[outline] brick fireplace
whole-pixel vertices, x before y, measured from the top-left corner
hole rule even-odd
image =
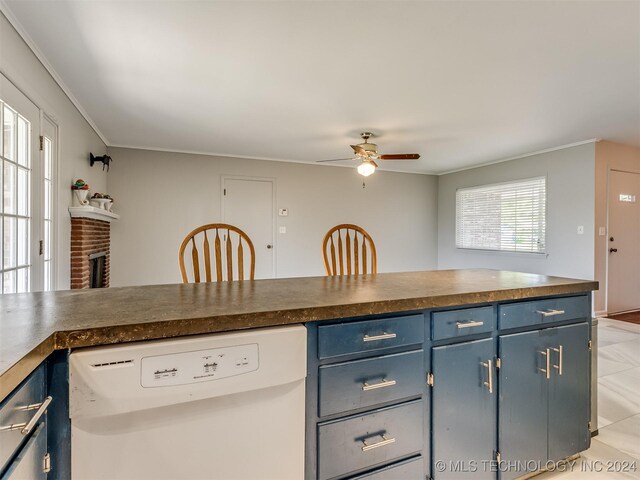
[[[71,214],[71,243],[70,247],[71,267],[71,289],[104,288],[109,287],[110,257],[110,225],[112,220],[117,219],[117,215],[92,207],[73,207],[69,209]]]

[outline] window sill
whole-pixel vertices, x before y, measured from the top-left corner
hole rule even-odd
[[[497,256],[518,257],[523,257],[537,259],[545,259],[549,257],[549,253],[547,252],[542,253],[530,252],[505,251],[499,250],[491,250],[475,249],[455,247],[458,252],[466,254],[476,254]]]

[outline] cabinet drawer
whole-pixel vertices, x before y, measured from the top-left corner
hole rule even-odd
[[[31,374],[29,378],[10,395],[0,406],[0,428],[18,424],[28,423],[37,412],[37,408],[27,408],[25,407],[36,405],[44,401],[45,397],[45,375],[44,366],[41,366]],[[0,472],[4,469],[9,460],[26,438],[21,432],[21,429],[13,430],[0,430]]]
[[[367,414],[319,425],[318,430],[318,472],[320,480],[324,480],[352,472],[386,463],[400,457],[421,451],[423,447],[424,428],[424,406],[421,400],[375,411]]]
[[[422,393],[426,382],[424,374],[424,357],[423,350],[371,358],[327,366],[319,367],[319,416],[325,416],[404,398]]]
[[[374,472],[360,476],[354,477],[350,480],[424,480],[425,476],[423,466],[423,457],[416,457],[416,458],[374,471]]]
[[[501,305],[499,307],[498,324],[500,329],[505,329],[536,325],[560,321],[586,319],[590,317],[591,313],[591,307],[588,296],[577,296],[575,297],[570,297],[540,300]]]
[[[494,310],[492,306],[480,307],[432,313],[432,340],[439,340],[466,336],[479,333],[490,332],[494,329]]]
[[[318,326],[318,354],[320,359],[361,352],[384,350],[390,348],[423,343],[424,339],[424,318],[422,314],[412,315],[373,320],[348,322],[334,325]]]

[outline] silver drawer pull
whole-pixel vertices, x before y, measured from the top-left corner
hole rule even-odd
[[[395,380],[391,380],[383,379],[381,382],[374,384],[363,383],[362,388],[363,391],[368,391],[381,388],[390,387],[396,385],[396,381]]]
[[[394,333],[390,333],[382,332],[384,333],[380,335],[370,336],[367,334],[364,335],[363,340],[365,342],[376,341],[380,340],[393,339],[397,337],[398,336]]]
[[[44,401],[40,404],[38,404],[37,411],[28,423],[23,423],[13,424],[9,426],[0,427],[0,431],[11,431],[20,430],[21,435],[28,435],[33,429],[36,425],[39,420],[46,411],[48,407],[52,400],[52,396],[47,396]],[[29,410],[34,409],[36,404],[34,404],[26,407],[21,410]]]
[[[550,309],[545,311],[537,310],[536,313],[538,313],[545,317],[547,317],[565,314],[565,310],[558,310]]]
[[[457,328],[460,329],[468,328],[473,327],[481,326],[485,323],[482,321],[467,321],[465,322],[456,322]]]
[[[361,447],[363,452],[377,448],[397,442],[395,438],[389,438],[385,435],[383,435],[381,436],[383,440],[375,443],[369,444],[368,444],[365,439],[363,442],[363,446]]]

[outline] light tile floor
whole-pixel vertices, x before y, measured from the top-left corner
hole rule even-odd
[[[557,479],[568,480],[640,479],[640,325],[609,319],[599,319],[598,331],[598,421],[599,435],[592,439],[592,445],[573,466],[565,471],[548,472],[533,478],[537,480]],[[620,471],[620,467],[634,463],[637,471]],[[606,471],[610,466],[612,471]]]

